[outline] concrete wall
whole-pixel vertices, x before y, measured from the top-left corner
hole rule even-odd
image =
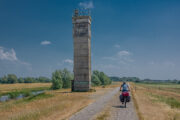
[[[91,17],[89,16],[74,16],[72,19],[73,25],[73,29],[74,47],[74,91],[87,91],[90,89],[91,85]]]

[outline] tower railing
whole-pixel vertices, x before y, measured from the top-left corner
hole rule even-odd
[[[79,9],[75,9],[74,12],[73,17],[82,16],[91,16],[91,12],[90,9],[86,8],[81,8]]]

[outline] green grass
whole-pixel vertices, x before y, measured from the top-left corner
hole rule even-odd
[[[42,93],[37,95],[32,95],[28,97],[15,101],[15,104],[23,103],[27,103],[32,102],[32,101],[46,98],[53,97],[53,95],[52,94]]]
[[[160,88],[158,87],[167,88],[179,88],[180,90],[180,84],[166,83],[152,83],[154,84],[148,83],[137,83],[135,84],[142,85],[143,85],[151,87],[155,87]]]
[[[0,108],[6,110],[13,108],[12,107],[17,105],[18,104],[23,104],[21,103],[26,104],[30,102],[34,102],[33,101],[47,98],[53,97],[54,95],[46,93],[42,93],[37,95],[33,95],[17,100],[15,100],[11,102],[6,102],[1,105]]]
[[[148,88],[152,89],[156,89],[166,91],[170,92],[169,91],[180,94],[180,84],[166,83],[159,83],[155,84],[145,83],[137,83],[137,85]],[[165,95],[159,95],[151,93],[146,93],[157,99],[153,100],[155,102],[162,102],[168,104],[170,106],[172,107],[170,108],[178,108],[179,110],[180,106],[180,101],[173,97],[163,96]]]
[[[153,89],[151,88],[162,90],[169,91],[177,93],[180,93],[180,84],[166,83],[162,83],[158,84],[160,83],[156,84],[144,83],[137,83],[135,84],[145,87],[149,88]]]
[[[2,93],[0,93],[0,97],[4,95],[9,95],[11,99],[12,99],[16,98],[19,94],[23,94],[26,98],[27,97],[32,95],[32,92],[38,91],[47,90],[50,88],[48,87],[40,87],[38,88],[27,88],[18,90],[14,90],[10,92]]]
[[[150,93],[151,96],[157,99],[153,100],[156,102],[156,101],[161,102],[163,102],[169,105],[170,106],[172,107],[170,108],[178,108],[179,110],[180,106],[180,101],[179,101],[176,99],[172,97],[166,97],[161,95],[157,95]]]
[[[42,93],[38,95],[33,95],[29,97],[25,98],[24,99],[25,102],[30,102],[34,100],[37,100],[51,97],[54,95],[51,94]]]

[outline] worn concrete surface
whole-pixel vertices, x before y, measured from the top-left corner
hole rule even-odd
[[[91,87],[91,17],[89,16],[79,16],[79,14],[78,10],[75,10],[75,13],[72,19],[73,27],[73,35],[74,43],[73,41],[74,47],[74,67],[73,69],[74,73],[74,77],[73,90],[76,91],[88,91]]]
[[[119,87],[107,93],[103,96],[98,99],[93,103],[89,105],[83,109],[72,116],[71,116],[70,120],[95,120],[99,113],[103,112],[105,109],[108,110],[109,114],[109,117],[105,118],[107,120],[138,120],[138,117],[136,113],[132,99],[131,98],[131,102],[127,103],[127,107],[125,109],[123,104],[122,106],[122,103],[120,103],[119,98],[120,93],[119,91]]]
[[[109,116],[108,120],[138,120],[138,116],[137,116],[134,106],[133,101],[131,98],[131,102],[129,102],[128,101],[127,106],[125,109],[124,104],[120,103],[119,98],[119,94],[121,93],[117,94],[116,94],[112,100],[111,100],[109,104],[110,118]]]
[[[95,101],[95,102],[89,105],[83,109],[72,116],[71,115],[70,120],[89,120],[93,119],[94,116],[98,113],[102,111],[104,107],[113,97],[117,92],[118,94],[119,88],[120,87],[116,88],[113,90],[109,92]]]

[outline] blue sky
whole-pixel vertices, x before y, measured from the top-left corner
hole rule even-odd
[[[121,77],[126,76],[136,76],[141,78],[162,79],[180,79],[180,16],[180,1],[176,0],[96,0],[27,0],[0,0],[0,76],[10,73],[14,73],[18,76],[35,76],[33,77],[42,76],[51,77],[51,73],[56,69],[62,69],[65,67],[72,71],[73,65],[73,50],[72,27],[72,13],[75,8],[90,8],[92,15],[92,69],[100,70],[111,76],[117,76]]]

